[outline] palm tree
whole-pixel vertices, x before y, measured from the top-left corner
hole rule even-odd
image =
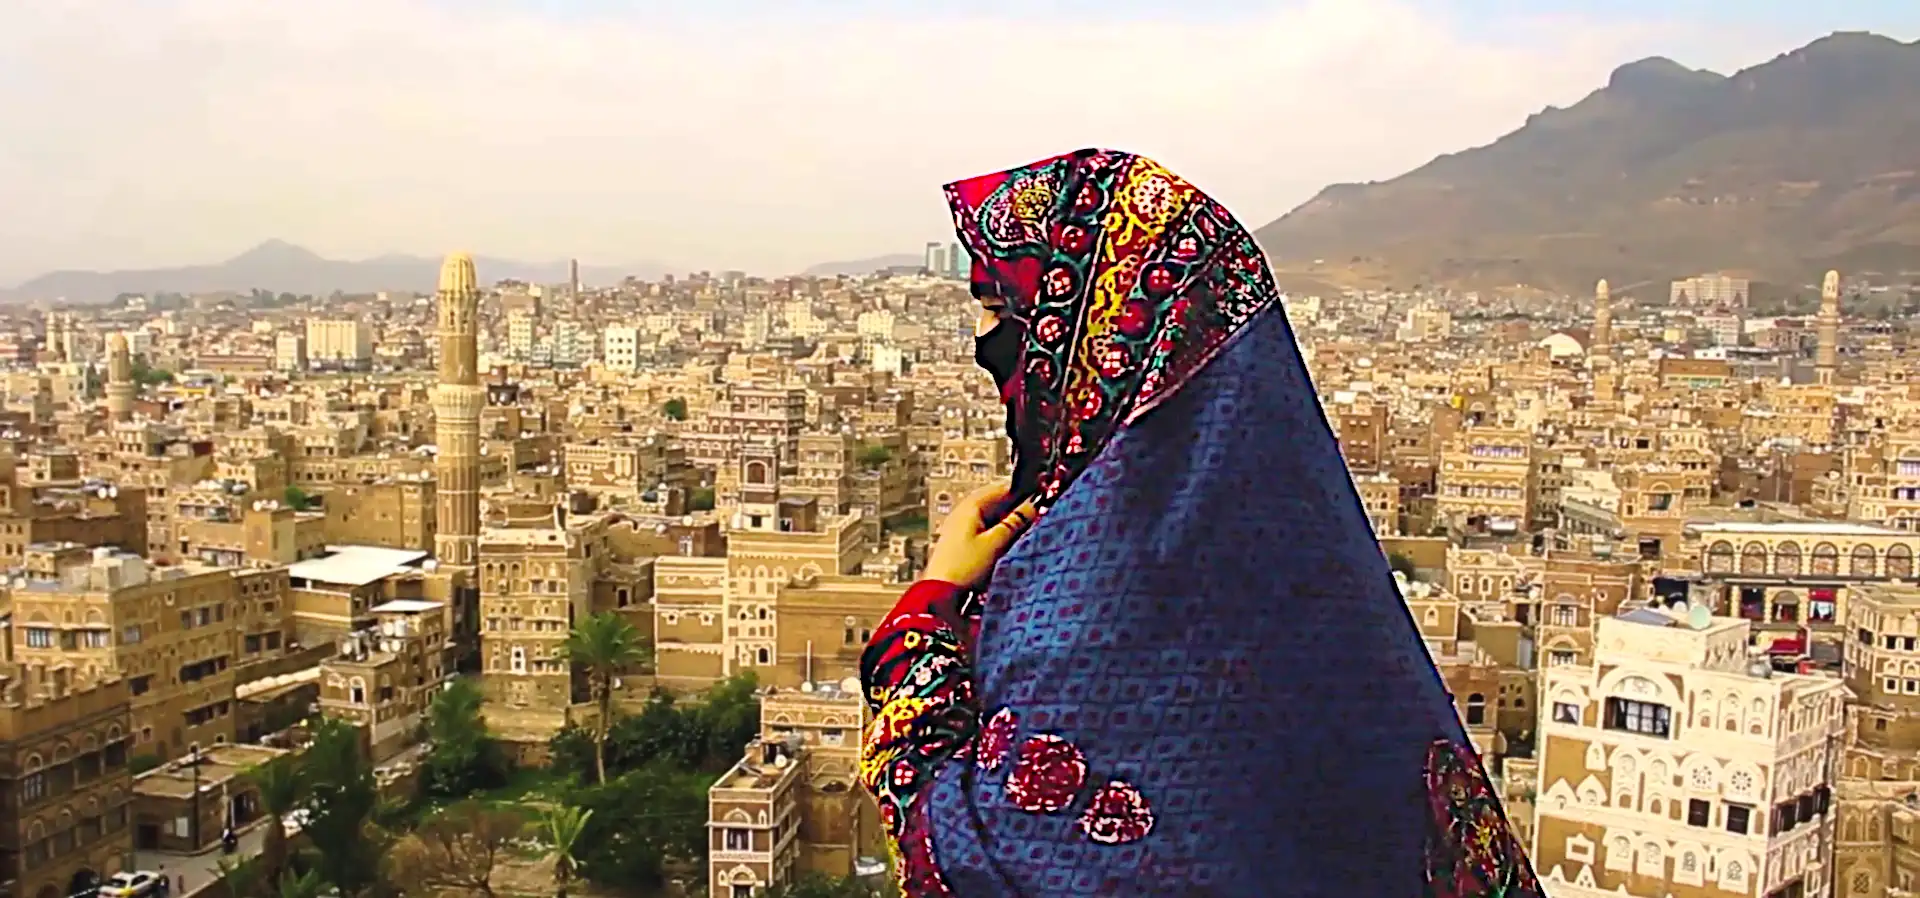
[[[569,883],[574,879],[579,863],[572,852],[593,810],[564,806],[547,809],[538,822],[539,830],[553,850],[553,876],[556,887],[556,898],[567,898]]]
[[[317,870],[310,870],[298,875],[288,872],[278,880],[277,898],[319,898],[326,889],[327,884],[321,877]]]
[[[259,857],[236,859],[223,858],[215,859],[220,882],[224,883],[231,898],[252,898],[262,884],[263,862]]]
[[[605,745],[611,722],[614,678],[622,669],[647,663],[651,658],[651,648],[639,631],[616,612],[604,612],[591,616],[576,624],[561,647],[562,657],[585,669],[598,713],[593,729],[597,782],[606,782]]]
[[[268,826],[262,850],[265,877],[268,882],[279,882],[285,869],[287,850],[286,816],[300,807],[306,795],[308,784],[297,759],[291,755],[282,755],[248,769],[246,776],[258,790],[261,804],[268,817]]]

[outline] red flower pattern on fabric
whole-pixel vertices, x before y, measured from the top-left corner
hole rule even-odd
[[[1136,841],[1148,835],[1154,826],[1155,818],[1146,799],[1137,788],[1123,780],[1112,780],[1094,792],[1079,822],[1080,827],[1093,842],[1108,845],[1119,845]]]
[[[1430,745],[1425,773],[1430,825],[1427,846],[1427,895],[1431,898],[1545,898],[1524,851],[1511,830],[1481,762],[1472,749],[1439,739]]]
[[[1002,708],[991,717],[983,728],[978,741],[976,763],[980,770],[991,771],[998,769],[1003,763],[1011,748],[1012,739],[1017,726],[1017,717],[1011,708]]]
[[[1057,735],[1039,734],[1026,738],[1005,784],[1006,797],[1016,808],[1032,813],[1056,813],[1068,807],[1085,784],[1088,770],[1084,755],[1076,746]]]

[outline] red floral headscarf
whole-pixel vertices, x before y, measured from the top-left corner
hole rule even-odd
[[[972,256],[975,287],[995,291],[1027,325],[1021,371],[1012,388],[1014,428],[1040,452],[1038,502],[1047,508],[1121,428],[1176,392],[1251,318],[1280,298],[1263,255],[1251,235],[1218,203],[1151,159],[1123,152],[1089,149],[945,186],[958,234]]]

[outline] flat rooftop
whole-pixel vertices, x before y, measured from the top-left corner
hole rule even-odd
[[[430,557],[430,552],[370,546],[347,545],[343,546],[327,546],[325,555],[296,562],[288,567],[289,577],[334,585],[363,586],[393,575],[420,571],[422,563]]]

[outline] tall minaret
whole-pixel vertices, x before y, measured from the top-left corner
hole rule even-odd
[[[124,334],[114,333],[109,337],[106,394],[106,405],[111,419],[115,421],[125,421],[131,418],[137,388],[133,381],[129,342]]]
[[[480,419],[486,396],[477,372],[477,327],[479,294],[474,263],[469,255],[460,253],[447,256],[440,271],[437,292],[439,350],[439,382],[432,399],[436,417],[436,517],[435,556],[440,563],[471,569],[477,565],[480,518],[479,495]]]
[[[1817,382],[1823,385],[1831,385],[1835,382],[1838,329],[1840,314],[1839,308],[1840,276],[1837,271],[1829,271],[1823,281],[1820,307],[1817,317],[1817,341],[1815,362]]]
[[[1595,307],[1589,355],[1593,358],[1609,356],[1611,348],[1611,315],[1610,290],[1608,282],[1603,279],[1598,281],[1595,290]]]

